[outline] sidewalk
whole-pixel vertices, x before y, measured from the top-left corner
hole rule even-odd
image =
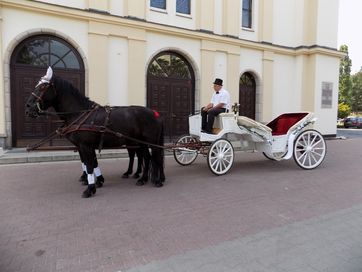
[[[70,150],[66,151],[53,150],[43,151],[32,151],[28,152],[25,148],[15,148],[7,150],[0,149],[0,165],[9,164],[33,163],[46,162],[68,161],[73,160],[80,160],[78,152]],[[128,158],[127,150],[123,148],[124,149],[103,149],[100,154],[96,149],[97,158],[100,159],[125,158]],[[237,141],[233,142],[234,150],[238,152],[240,143]],[[326,138],[326,140],[345,139],[347,138],[341,136],[334,138]],[[172,151],[165,149],[165,155],[171,155]]]
[[[78,152],[72,151],[32,151],[28,152],[25,148],[12,148],[14,149],[4,150],[0,149],[0,165],[9,164],[29,163],[46,162],[66,161],[75,160],[80,160]],[[102,150],[100,154],[96,151],[98,159],[123,158],[129,157],[126,149],[112,149],[106,150]]]

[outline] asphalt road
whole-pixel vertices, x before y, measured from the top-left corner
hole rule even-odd
[[[121,172],[126,169],[127,159],[105,159],[100,162],[106,181],[105,186],[97,191],[95,198],[81,199],[81,193],[84,189],[77,180],[80,173],[79,162],[32,163],[0,166],[0,272],[7,272],[119,272],[221,272],[251,271],[282,272],[362,271],[362,195],[361,138],[327,141],[328,153],[322,165],[315,170],[302,170],[291,160],[278,162],[267,160],[261,153],[238,153],[233,167],[227,175],[217,177],[210,172],[205,159],[201,155],[192,165],[185,167],[179,166],[171,156],[166,159],[166,182],[163,188],[155,188],[150,184],[140,187],[134,186],[135,180],[120,178]]]

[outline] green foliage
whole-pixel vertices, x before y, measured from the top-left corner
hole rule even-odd
[[[348,47],[347,45],[343,45],[340,47],[340,51],[346,53],[345,57],[341,59],[339,73],[339,103],[351,104],[350,103],[350,94],[352,89],[351,74],[351,70],[352,62],[348,54]]]
[[[353,75],[352,75],[351,79],[352,83],[352,86],[350,94],[349,103],[350,101],[351,110],[354,112],[358,112],[362,111],[362,71],[359,71],[359,72]]]
[[[339,103],[338,106],[338,118],[344,118],[350,115],[351,111],[351,110],[350,106],[344,103]]]

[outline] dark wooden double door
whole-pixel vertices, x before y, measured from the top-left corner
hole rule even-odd
[[[248,117],[252,119],[255,119],[255,115],[256,95],[256,83],[254,77],[249,73],[245,73],[240,77],[239,86],[239,115]]]
[[[12,67],[11,72],[11,98],[12,132],[12,147],[24,147],[36,143],[50,134],[63,124],[55,115],[47,115],[41,116],[36,119],[25,116],[25,105],[29,96],[30,96],[39,80],[46,72],[46,69],[42,68],[16,67]],[[80,90],[84,93],[83,78],[83,72],[75,72],[63,71],[60,69],[55,69],[54,71],[56,75],[69,81]],[[45,143],[44,146],[58,146],[71,145],[68,141],[62,138],[57,137]]]
[[[179,136],[189,132],[188,118],[191,113],[193,113],[194,104],[193,85],[191,80],[173,79],[168,78],[168,79],[149,78],[147,89],[148,93],[147,106],[152,109],[157,110],[163,120],[165,128],[165,136],[170,140],[174,139]]]

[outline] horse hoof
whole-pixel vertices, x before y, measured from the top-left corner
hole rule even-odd
[[[136,173],[133,175],[133,178],[138,179],[136,178],[140,178],[140,175]]]
[[[96,192],[96,187],[93,183],[92,185],[88,185],[87,189],[83,192],[82,197],[83,198],[88,198],[95,194]]]
[[[141,186],[145,185],[145,182],[142,180],[138,180],[136,183],[137,186]]]
[[[96,178],[96,183],[95,183],[97,188],[103,187],[103,184],[105,180],[103,176],[101,175]]]
[[[122,176],[122,178],[129,178],[129,174],[128,173],[124,173]]]
[[[79,182],[83,182],[81,183],[87,182],[87,175],[85,171],[83,171],[83,172],[79,179]],[[87,186],[87,183],[86,184]]]
[[[96,179],[99,183],[100,182],[104,183],[105,181],[104,177],[102,176],[104,175],[99,175],[101,176],[96,177]]]
[[[154,186],[158,188],[163,186],[163,183],[161,182],[157,182],[157,184],[156,182]]]

